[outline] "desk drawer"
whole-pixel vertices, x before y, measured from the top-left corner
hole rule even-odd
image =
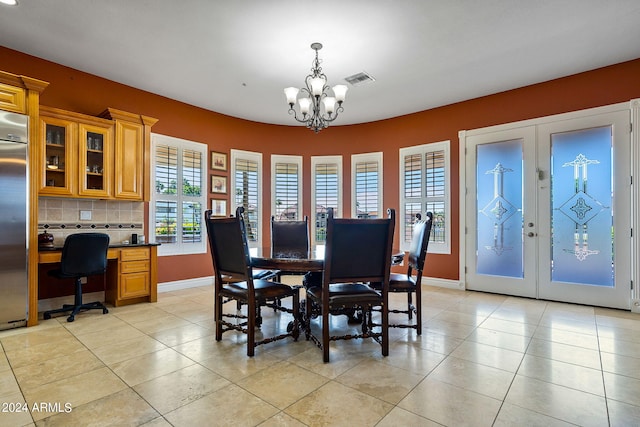
[[[141,260],[148,260],[150,256],[149,248],[132,248],[130,249],[121,249],[120,260],[124,262],[128,261]]]
[[[143,260],[139,261],[130,261],[121,263],[121,273],[123,274],[141,272],[148,272],[150,268],[150,262],[147,260]]]

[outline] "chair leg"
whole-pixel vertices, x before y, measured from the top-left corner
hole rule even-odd
[[[305,339],[308,341],[310,338],[310,331],[311,333],[310,323],[312,315],[312,303],[311,299],[307,296],[305,302],[305,314],[304,321],[305,335]]]
[[[417,283],[416,288],[416,300],[415,304],[416,310],[416,327],[417,335],[421,335],[422,327],[422,311],[421,304],[422,300],[421,293],[421,287],[420,283]]]
[[[412,306],[412,292],[407,292],[407,301],[408,319],[411,321],[413,317]]]
[[[389,316],[388,307],[388,303],[383,307],[382,316],[382,326],[381,324],[382,330],[382,355],[386,357],[389,355]]]
[[[257,304],[255,300],[250,297],[248,302],[247,313],[247,357],[254,357],[255,347],[255,338],[256,316],[256,310],[259,309],[259,304]]]
[[[323,306],[322,315],[322,342],[323,342],[322,346],[323,350],[323,362],[328,363],[330,358],[329,353],[329,316],[330,316],[328,307]]]
[[[260,327],[262,325],[263,319],[261,315],[261,309],[262,305],[264,305],[266,301],[256,301],[256,312],[255,323],[256,327]]]
[[[215,295],[214,300],[215,298],[215,305],[214,309],[215,311],[216,333],[216,338],[215,336],[216,341],[221,341],[223,331],[222,326],[222,322],[223,298],[219,295]]]
[[[292,309],[294,318],[293,323],[292,335],[295,341],[297,341],[299,336],[301,326],[300,321],[300,306],[299,289],[296,289],[292,297]]]

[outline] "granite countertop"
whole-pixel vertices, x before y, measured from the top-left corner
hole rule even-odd
[[[137,247],[158,246],[161,244],[159,243],[147,242],[143,244],[128,244],[118,243],[110,244],[108,248],[114,248]],[[52,246],[54,247],[39,247],[38,250],[41,251],[53,251],[62,250],[63,246],[57,245]]]

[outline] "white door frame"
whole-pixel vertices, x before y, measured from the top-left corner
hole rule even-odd
[[[460,177],[459,200],[460,205],[459,214],[460,231],[459,248],[459,276],[462,287],[466,289],[466,269],[467,265],[466,256],[467,251],[466,234],[469,230],[466,221],[466,196],[469,185],[469,179],[466,175],[466,137],[491,132],[499,132],[530,126],[536,126],[559,121],[569,120],[591,115],[610,113],[623,110],[631,111],[631,123],[636,128],[640,128],[640,98],[629,102],[619,103],[606,106],[521,121],[471,130],[464,130],[459,132],[459,171]],[[640,239],[632,238],[631,257],[631,282],[636,284],[632,292],[630,304],[632,311],[640,312],[640,261],[637,256],[640,252]],[[631,175],[630,180],[635,176],[640,176],[640,134],[639,129],[634,129],[631,133]],[[631,192],[632,200],[631,227],[637,229],[636,236],[640,229],[640,185],[631,185]]]

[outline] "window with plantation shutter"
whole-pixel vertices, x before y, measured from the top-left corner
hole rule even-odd
[[[157,134],[152,134],[152,181],[154,185],[150,206],[150,226],[149,234],[150,240],[163,244],[158,249],[158,255],[164,255],[202,253],[206,251],[206,240],[203,234],[203,216],[206,203],[206,183],[205,178],[207,145]]]
[[[312,226],[312,240],[316,243],[322,243],[326,241],[326,220],[328,208],[334,208],[334,216],[338,217],[342,217],[342,195],[340,190],[342,183],[342,156],[312,156],[311,160],[312,174],[312,212],[314,216],[310,218]]]
[[[271,211],[276,221],[297,220],[301,220],[303,216],[301,212],[302,198],[302,156],[297,156],[272,155],[271,159],[272,195],[272,207]]]
[[[232,210],[231,214],[235,214],[236,207],[243,206],[245,211],[245,224],[247,233],[247,237],[250,247],[260,247],[262,234],[261,226],[262,210],[262,153],[257,153],[238,150],[231,150],[231,178]]]
[[[398,218],[400,225],[401,247],[406,250],[410,245],[416,214],[425,215],[426,212],[433,212],[434,218],[429,246],[429,252],[440,253],[450,253],[450,222],[449,201],[450,197],[449,174],[450,163],[449,156],[449,141],[428,144],[400,149],[400,214]]]
[[[383,210],[382,199],[382,152],[374,153],[360,154],[352,156],[352,218],[378,218],[387,216]]]

